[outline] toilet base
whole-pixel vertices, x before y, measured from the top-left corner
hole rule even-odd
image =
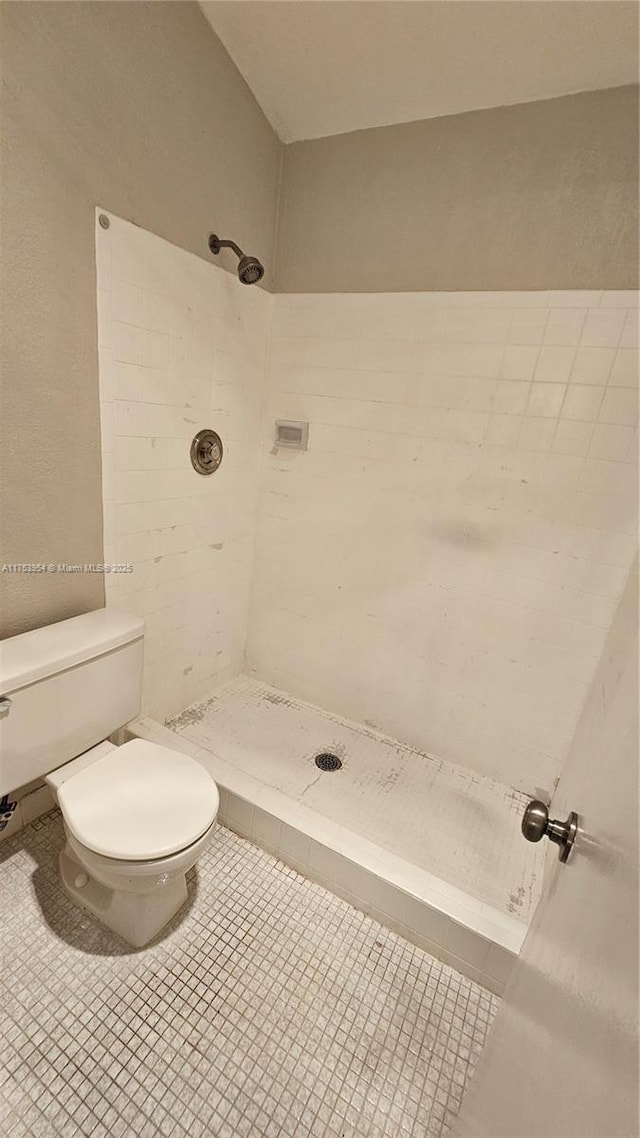
[[[185,874],[175,876],[161,889],[155,888],[149,892],[127,892],[107,887],[90,875],[71,849],[67,843],[59,855],[60,875],[65,892],[72,901],[136,948],[140,948],[149,943],[176,914],[188,899]]]

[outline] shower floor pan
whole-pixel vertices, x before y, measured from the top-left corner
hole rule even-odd
[[[129,726],[130,733],[194,754],[210,771],[221,791],[220,821],[435,955],[500,995],[519,951],[542,887],[544,849],[522,841],[520,820],[527,798],[524,794],[463,768],[434,758],[357,723],[351,722],[243,675],[163,725],[144,717]],[[338,770],[319,770],[314,758],[326,753],[337,756],[342,764]]]

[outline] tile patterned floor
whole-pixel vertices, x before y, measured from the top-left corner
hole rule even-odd
[[[2,844],[2,1014],[0,1018],[0,1132],[8,1138],[75,1138],[200,1138],[282,1138],[420,1138],[444,1136],[455,1115],[499,1003],[494,996],[220,826],[191,883],[189,907],[160,941],[137,953],[73,906],[58,888],[56,857],[64,837],[59,812],[53,812]]]
[[[195,704],[167,723],[168,727],[313,810],[483,902],[528,924],[542,889],[544,849],[522,841],[520,823],[529,796],[472,771],[418,751],[362,725],[344,719],[246,676],[239,676],[215,692],[208,700]],[[335,751],[344,762],[339,775],[321,776],[313,757],[320,751]]]

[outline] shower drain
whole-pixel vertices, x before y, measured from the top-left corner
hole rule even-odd
[[[328,772],[339,770],[342,766],[342,760],[334,754],[326,752],[319,754],[315,757],[315,764],[320,770]]]

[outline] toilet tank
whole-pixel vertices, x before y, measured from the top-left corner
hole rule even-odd
[[[0,644],[0,795],[6,794],[34,779],[39,778],[103,740],[138,715],[141,703],[144,623],[142,619],[116,609],[105,608],[7,639]]]

